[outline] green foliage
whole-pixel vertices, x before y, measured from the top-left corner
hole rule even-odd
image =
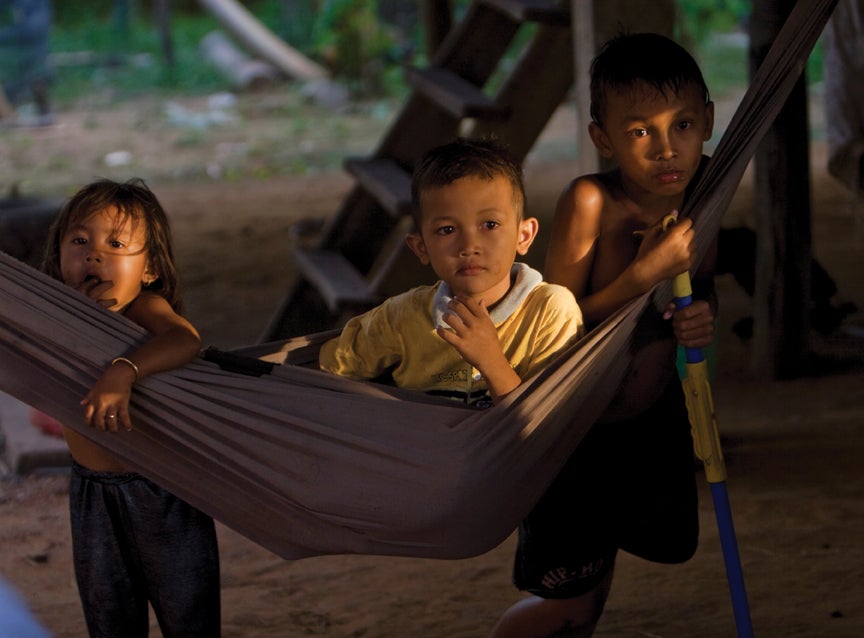
[[[680,31],[679,38],[684,45],[691,49],[699,43],[704,43],[709,35],[715,33],[727,33],[735,30],[743,26],[750,11],[751,0],[678,0],[677,6]]]
[[[314,39],[313,44],[315,53],[338,78],[343,78],[355,92],[365,95],[380,95],[384,88],[381,82],[383,68],[388,62],[392,62],[391,55],[395,46],[395,38],[388,28],[377,18],[377,0],[325,0],[318,13],[313,30]]]
[[[696,47],[690,49],[699,64],[704,76],[712,97],[718,97],[729,91],[737,91],[746,86],[749,80],[749,66],[748,49],[744,38],[737,39],[715,35],[704,40]]]
[[[51,48],[57,62],[51,99],[59,107],[77,100],[97,104],[153,92],[203,94],[229,88],[227,82],[199,53],[199,43],[208,32],[224,28],[194,0],[171,0],[171,40],[175,64],[168,64],[154,15],[152,0],[91,0],[85,4],[54,1],[54,23],[51,35]],[[425,44],[419,28],[403,34],[380,18],[379,0],[245,0],[244,5],[257,19],[296,49],[325,66],[358,97],[387,97],[401,99],[407,92],[401,66],[406,52],[416,52],[415,62],[422,65]],[[724,34],[745,33],[751,0],[677,0],[678,26],[676,38],[692,51],[702,66],[713,94],[745,84],[749,78],[747,48]],[[818,45],[808,64],[808,80],[817,82],[821,77],[821,49]],[[454,0],[455,22],[463,15],[469,0]],[[512,59],[502,60],[502,72]],[[501,73],[489,85],[493,88]]]
[[[730,89],[735,90],[747,85],[750,77],[750,63],[747,37],[751,0],[677,0],[677,28],[676,37],[697,58],[712,94],[721,94]],[[820,82],[822,75],[822,44],[818,41],[807,63],[807,78],[809,83]]]
[[[95,0],[88,4],[86,12],[71,3],[56,3],[50,46],[55,64],[55,78],[52,88],[52,99],[59,106],[73,102],[101,103],[118,99],[128,99],[146,93],[183,91],[192,94],[200,94],[225,88],[225,80],[199,54],[198,46],[202,37],[219,26],[215,19],[205,14],[176,13],[172,15],[171,36],[174,65],[169,64],[152,11],[145,11],[135,3]]]
[[[314,33],[319,0],[266,0],[255,3],[254,7],[250,7],[256,17],[269,27],[276,34],[292,46],[308,55],[314,50]]]
[[[180,90],[191,95],[226,89],[226,81],[199,53],[199,43],[208,32],[223,28],[216,19],[192,0],[171,3],[170,37],[175,64],[169,65],[151,3],[132,0],[90,0],[85,10],[76,3],[56,2],[50,48],[58,65],[51,96],[59,106],[82,98],[89,102],[131,98],[144,92],[170,92]],[[399,95],[406,90],[398,62],[397,40],[391,27],[377,17],[377,0],[253,0],[244,3],[247,9],[268,28],[299,51],[322,64],[359,96]]]

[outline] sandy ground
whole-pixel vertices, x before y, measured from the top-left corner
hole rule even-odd
[[[755,634],[764,637],[859,637],[864,635],[864,428],[864,363],[860,343],[842,334],[814,342],[837,365],[828,373],[779,383],[755,378],[749,371],[749,346],[731,334],[730,323],[747,312],[748,299],[729,279],[719,279],[723,310],[718,349],[718,374],[714,386],[718,420],[724,439],[729,476],[728,485]],[[220,525],[224,636],[237,638],[315,636],[389,638],[478,638],[486,635],[498,616],[521,595],[509,584],[514,537],[483,556],[456,561],[338,555],[287,562]],[[287,249],[289,225],[296,219],[332,214],[351,182],[339,172],[300,179],[282,177],[259,181],[199,183],[194,185],[152,184],[169,211],[174,225],[179,265],[186,287],[187,315],[201,330],[205,344],[230,347],[254,343],[284,294],[292,273]],[[604,637],[727,638],[736,634],[708,484],[700,479],[702,536],[696,557],[683,566],[660,566],[622,555],[609,604],[596,635]],[[79,638],[85,634],[71,563],[64,473],[9,478],[0,483],[0,573],[19,588],[40,620],[59,638]],[[850,208],[848,195],[825,175],[816,156],[814,232],[816,254],[836,278],[842,292],[864,308],[864,279],[860,267],[864,233],[862,210]],[[576,170],[570,163],[529,163],[526,171],[531,210],[547,218],[559,190]],[[749,216],[748,192],[743,188],[729,219]],[[542,231],[532,257],[541,260],[546,238]],[[862,328],[861,314],[846,322],[849,328]]]

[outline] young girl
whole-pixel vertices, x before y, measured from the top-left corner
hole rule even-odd
[[[74,568],[89,633],[94,637],[144,637],[149,633],[148,602],[152,605],[163,635],[208,637],[220,634],[219,566],[217,540],[212,519],[127,467],[104,448],[67,427],[62,428],[73,459],[70,486],[70,507]],[[150,332],[153,337],[133,352],[119,353],[81,402],[84,419],[89,426],[121,436],[134,426],[128,409],[133,384],[151,374],[185,365],[199,353],[200,339],[194,327],[179,314],[180,302],[168,220],[157,198],[140,179],[120,183],[102,179],[85,186],[68,201],[51,225],[43,263],[43,271],[76,289],[106,309],[121,313]]]

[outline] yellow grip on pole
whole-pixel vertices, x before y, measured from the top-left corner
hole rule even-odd
[[[672,281],[672,288],[674,297],[679,299],[689,297],[692,295],[692,290],[691,279],[688,272],[685,272],[674,277]]]
[[[716,483],[725,481],[727,476],[715,415],[712,395],[707,375],[707,366],[704,360],[699,362],[686,364],[687,376],[682,382],[694,443],[695,454],[703,463],[708,483]]]

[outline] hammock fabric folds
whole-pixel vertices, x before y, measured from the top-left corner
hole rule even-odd
[[[286,558],[352,553],[464,559],[490,550],[506,538],[533,505],[587,431],[611,401],[630,364],[630,340],[643,311],[653,302],[662,307],[672,294],[666,284],[627,305],[495,407],[476,411],[397,389],[339,378],[295,363],[313,360],[324,334],[243,349],[239,354],[279,363],[261,377],[228,370],[202,358],[181,369],[146,378],[133,391],[132,416],[136,427],[131,433],[101,433],[81,425],[79,401],[111,359],[147,338],[139,327],[7,255],[0,253],[0,389],[51,415],[105,446],[129,465],[257,543]],[[796,7],[751,86],[683,213],[695,217],[700,255],[708,247],[753,152],[792,88],[835,2],[826,0],[802,0]]]
[[[475,410],[393,388],[352,381],[296,365],[282,365],[259,377],[224,370],[202,359],[182,369],[149,377],[135,387],[132,410],[135,430],[116,434],[74,428],[104,445],[136,469],[258,543],[287,558],[330,553],[388,554],[453,558],[474,555],[494,547],[509,534],[611,398],[616,385],[605,380],[623,375],[625,358],[604,356],[615,341],[624,349],[636,312],[624,313],[578,344],[579,355],[561,359],[531,380],[523,391],[491,409]],[[134,323],[102,309],[68,287],[0,253],[3,318],[0,335],[0,388],[70,425],[81,422],[79,400],[116,353],[126,351],[147,337]],[[296,358],[317,347],[300,340],[279,345]],[[594,358],[595,365],[576,368],[573,363]]]

